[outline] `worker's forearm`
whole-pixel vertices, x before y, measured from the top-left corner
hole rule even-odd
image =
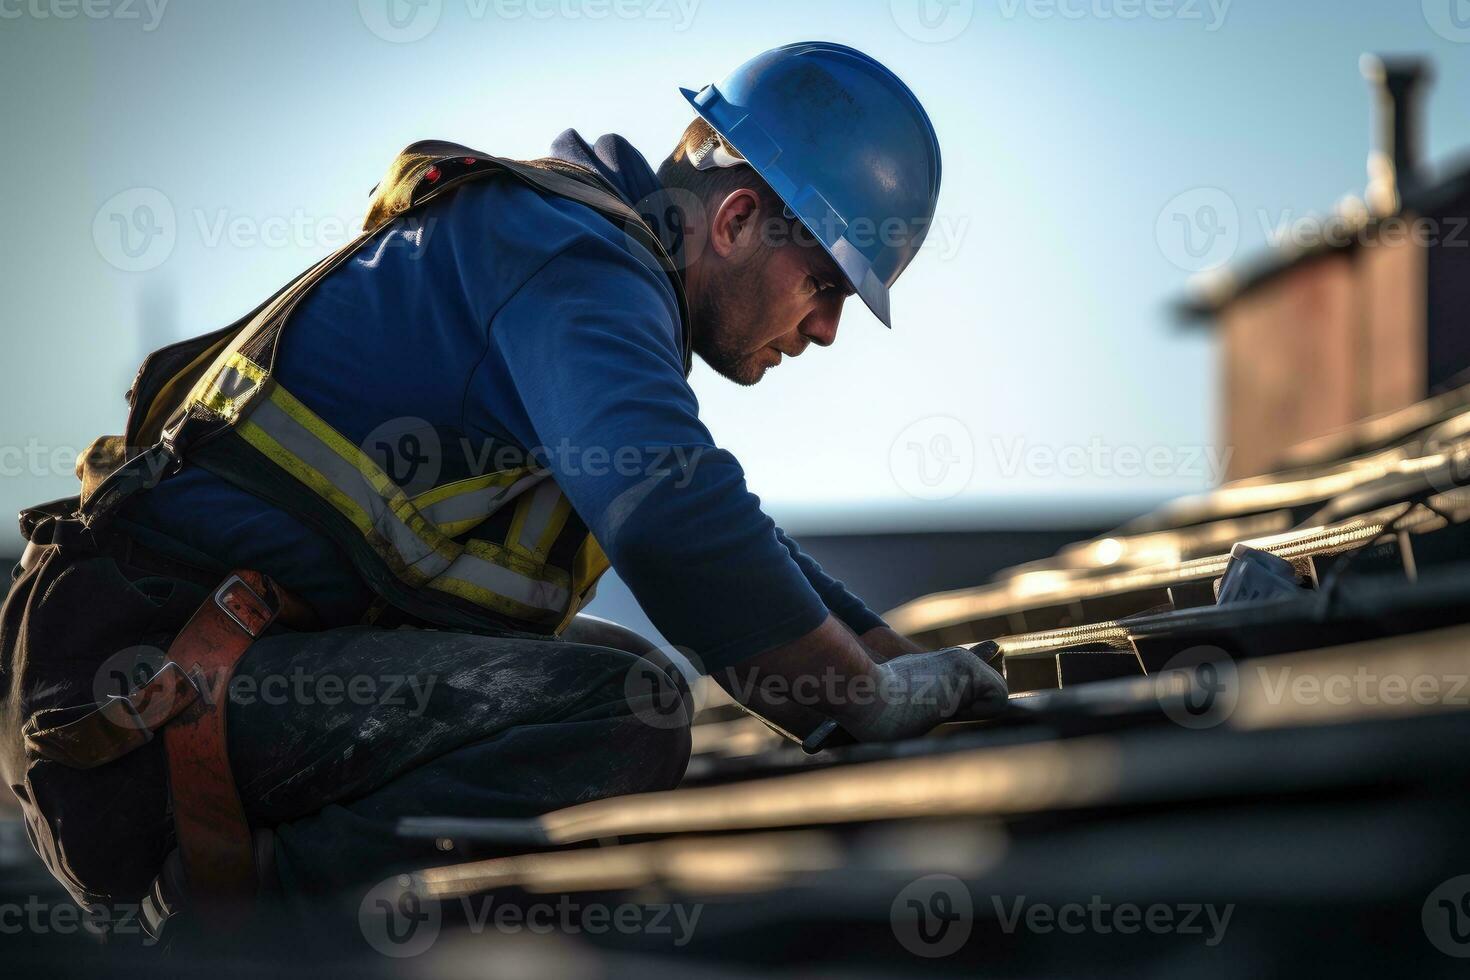
[[[837,618],[830,616],[816,629],[795,640],[769,650],[712,674],[725,690],[740,703],[788,732],[804,737],[829,717],[842,722],[860,700],[862,691],[875,685],[875,663],[861,642]]]
[[[924,652],[924,648],[886,626],[878,626],[866,631],[858,638],[875,662],[882,662],[904,654]]]

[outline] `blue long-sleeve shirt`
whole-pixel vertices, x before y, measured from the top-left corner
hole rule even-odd
[[[498,441],[536,452],[660,632],[710,670],[808,633],[831,611],[859,633],[882,622],[863,603],[827,574],[763,514],[734,456],[718,448],[698,416],[698,402],[684,375],[676,300],[670,283],[638,245],[590,209],[505,179],[472,183],[385,228],[360,254],[327,277],[296,310],[283,336],[275,370],[283,386],[349,439],[363,446],[376,432],[408,427],[439,441],[441,454]],[[313,604],[330,626],[357,621],[372,597],[346,558],[329,540],[283,512],[199,469],[188,467],[131,503],[124,515],[139,534],[166,548],[266,572]],[[553,145],[555,155],[598,170],[632,204],[657,189],[657,178],[637,151],[619,137],[605,136],[592,148],[570,130]]]

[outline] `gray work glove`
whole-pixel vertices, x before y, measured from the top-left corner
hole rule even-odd
[[[951,647],[932,652],[904,654],[877,665],[879,680],[875,697],[865,699],[842,724],[859,741],[890,741],[922,735],[943,721],[962,713],[968,718],[984,716],[989,708],[999,711],[1006,703],[1008,691],[1004,678],[985,663],[979,655],[964,647]]]

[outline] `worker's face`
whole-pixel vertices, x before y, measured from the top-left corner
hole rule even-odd
[[[824,347],[834,343],[843,304],[850,290],[830,256],[805,230],[779,215],[762,214],[756,192],[746,189],[734,191],[716,208],[704,230],[708,237],[699,247],[687,277],[695,351],[716,371],[741,385],[753,385],[785,357],[797,357],[813,342]]]

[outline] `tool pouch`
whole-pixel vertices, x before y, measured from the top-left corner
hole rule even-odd
[[[123,693],[137,675],[149,671],[207,593],[188,582],[135,572],[75,541],[63,546],[39,537],[26,568],[18,573],[0,611],[0,772],[20,803],[32,845],[53,875],[86,908],[133,900],[145,894],[171,843],[166,769],[160,743],[150,740],[98,769],[78,769],[44,755],[26,743],[25,730],[53,730],[88,714],[112,694]]]

